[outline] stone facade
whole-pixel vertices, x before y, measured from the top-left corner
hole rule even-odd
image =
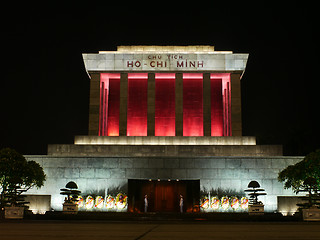
[[[261,197],[261,201],[265,204],[265,211],[277,211],[277,196],[294,196],[295,194],[290,190],[285,190],[282,183],[277,181],[278,172],[290,165],[302,160],[302,157],[283,157],[279,156],[269,157],[68,157],[41,155],[25,157],[29,160],[33,160],[39,163],[44,169],[47,176],[47,180],[43,188],[30,190],[28,194],[51,195],[51,205],[54,210],[62,210],[63,197],[59,193],[68,181],[75,181],[78,185],[83,194],[90,194],[100,192],[104,193],[113,188],[126,187],[129,179],[149,179],[165,181],[172,180],[200,180],[200,189],[204,191],[212,189],[217,189],[232,190],[240,192],[247,188],[248,183],[252,180],[257,180],[266,191],[267,195]]]

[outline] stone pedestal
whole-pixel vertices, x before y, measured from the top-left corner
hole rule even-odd
[[[68,214],[77,214],[78,210],[78,205],[73,203],[64,203],[63,206],[63,213]]]
[[[249,205],[248,209],[249,211],[249,215],[264,215],[264,205],[262,204],[251,204],[253,205]]]
[[[5,207],[5,219],[23,219],[24,215],[24,207]]]
[[[306,209],[302,209],[303,216],[303,220],[306,221],[320,221],[320,209],[319,209],[316,207],[311,207],[313,208]]]

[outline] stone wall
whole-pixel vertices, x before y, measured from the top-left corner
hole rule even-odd
[[[201,190],[219,189],[243,191],[251,180],[257,180],[260,184],[267,192],[266,196],[261,197],[262,202],[264,202],[266,211],[277,211],[277,196],[296,196],[292,191],[283,189],[283,184],[277,181],[278,172],[286,167],[302,160],[304,157],[196,157],[198,158],[190,157],[70,157],[39,155],[35,156],[29,156],[25,158],[38,162],[44,169],[47,176],[47,180],[43,188],[30,190],[27,194],[52,195],[51,204],[53,209],[58,210],[62,209],[63,196],[59,195],[60,189],[64,187],[67,182],[74,181],[78,184],[80,190],[85,194],[106,193],[112,189],[121,187],[126,188],[128,179],[160,179],[166,181],[169,179],[191,180],[200,179],[200,184]]]
[[[92,157],[101,156],[124,157],[128,156],[135,157],[153,157],[157,158],[159,156],[180,158],[181,157],[192,157],[196,158],[199,156],[251,156],[282,156],[282,145],[87,145],[65,144],[50,144],[48,147],[48,155],[57,156],[85,156]]]

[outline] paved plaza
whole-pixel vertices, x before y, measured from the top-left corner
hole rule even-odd
[[[247,222],[234,222],[230,223],[216,222],[194,222],[184,223],[174,222],[170,223],[158,222],[147,223],[143,222],[130,223],[126,222],[104,222],[92,221],[88,222],[80,221],[74,221],[70,222],[62,221],[4,221],[0,223],[0,240],[16,239],[31,240],[70,239],[85,240],[92,239],[113,239],[120,240],[125,239],[132,240],[143,239],[141,240],[151,239],[162,240],[175,239],[180,240],[193,239],[216,239],[220,240],[229,239],[257,239],[261,240],[268,239],[287,239],[294,240],[298,239],[303,240],[320,239],[320,223],[298,222],[272,222],[267,223]]]

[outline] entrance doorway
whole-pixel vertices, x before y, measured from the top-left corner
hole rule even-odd
[[[148,212],[179,212],[180,210],[179,204],[180,200],[180,195],[182,195],[184,200],[183,208],[184,212],[190,212],[197,211],[199,205],[200,187],[200,180],[182,180],[178,181],[174,180],[169,181],[149,180],[144,180],[128,179],[128,210],[132,212],[144,212],[144,196],[147,195],[148,197]]]

